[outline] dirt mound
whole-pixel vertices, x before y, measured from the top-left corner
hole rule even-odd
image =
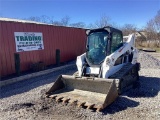
[[[17,117],[15,118],[28,119],[32,116],[32,120],[33,118],[38,120],[41,119],[49,120],[50,119],[64,119],[68,120],[81,119],[86,119],[84,118],[88,117],[81,112],[80,112],[82,108],[78,108],[73,104],[68,105],[66,104],[56,102],[55,100],[46,98],[45,95],[46,89],[41,90],[41,96],[38,100],[32,102],[26,103],[24,103],[14,104],[6,109],[5,109],[1,112],[14,112],[14,115]],[[29,114],[31,115],[28,115]]]

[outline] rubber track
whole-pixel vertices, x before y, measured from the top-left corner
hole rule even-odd
[[[133,68],[134,64],[128,63],[122,67],[119,71],[109,77],[109,78],[120,79],[121,79]]]
[[[120,82],[124,77],[125,79],[125,77],[133,68],[136,64],[127,63],[127,64],[122,67],[119,71],[109,77],[110,78],[115,79],[116,83],[116,86],[119,94],[120,94],[125,91],[130,89],[132,86],[132,85],[125,87],[124,87],[120,89]]]

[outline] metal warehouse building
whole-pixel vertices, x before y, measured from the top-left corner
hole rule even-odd
[[[56,49],[60,49],[60,58],[61,62],[64,62],[75,59],[77,55],[78,55],[82,54],[85,50],[86,35],[84,29],[67,27],[59,26],[55,26],[42,23],[28,21],[12,19],[2,18],[0,18],[0,75],[1,77],[15,73],[15,62],[14,55],[15,53],[19,53],[20,59],[20,67],[21,71],[25,71],[30,69],[29,68],[30,64],[37,62],[42,61],[47,65],[51,65],[56,63],[56,57],[55,59]]]

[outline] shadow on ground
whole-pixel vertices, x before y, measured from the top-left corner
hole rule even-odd
[[[102,112],[104,115],[109,114],[113,114],[120,111],[127,109],[129,107],[135,107],[139,105],[139,102],[134,101],[129,99],[124,96],[126,96],[130,98],[140,98],[149,97],[153,97],[157,96],[159,91],[160,91],[160,78],[154,77],[148,77],[140,76],[139,85],[137,83],[137,87],[133,89],[131,89],[124,93],[116,99],[116,101],[112,104],[103,110]]]
[[[76,70],[76,66],[73,66],[72,70],[71,68],[66,68],[62,70],[58,70],[54,72],[44,75],[36,77],[29,79],[28,79],[21,81],[11,84],[4,86],[3,85],[0,89],[0,99],[12,96],[13,95],[20,94],[28,91],[43,85],[52,83],[56,80],[59,75],[64,74],[73,74]]]
[[[139,105],[139,102],[134,101],[126,98],[122,96],[119,96],[116,100],[115,102],[114,102],[109,106],[105,108],[102,112],[104,115],[109,114],[114,114],[114,113],[122,111],[128,108],[129,107],[135,107]]]
[[[68,73],[73,74],[76,70],[76,66],[75,68],[71,70],[65,70],[59,71],[45,75],[37,77],[27,80],[22,81],[5,86],[1,87],[0,92],[0,96],[1,100],[3,98],[9,97],[13,95],[19,94],[25,92],[26,92],[37,87],[42,86],[46,84],[53,83],[60,74],[63,74],[67,72]],[[148,77],[140,76],[140,87],[138,87],[134,89],[132,89],[124,93],[123,95],[130,97],[153,97],[157,95],[160,90],[160,79],[155,77]],[[126,98],[119,97],[118,100],[121,100],[126,99]]]
[[[158,95],[158,93],[160,90],[160,78],[154,77],[149,77],[141,76],[139,82],[140,85],[134,89],[132,89],[124,93],[125,96],[126,94],[126,96],[134,98],[139,97],[156,97],[154,96]]]

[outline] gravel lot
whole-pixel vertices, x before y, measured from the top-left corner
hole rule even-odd
[[[147,52],[147,54],[153,55],[151,56],[158,58],[156,59],[160,60],[160,53],[154,52]]]
[[[57,103],[53,100],[48,99],[44,97],[44,93],[52,86],[53,82],[57,78],[59,74],[73,74],[76,70],[76,66],[73,66],[73,68],[67,69],[67,68],[57,72],[48,74],[44,76],[41,76],[9,85],[0,88],[0,120],[22,120],[26,119],[31,120],[69,120],[82,119],[87,120],[92,119],[90,120],[104,119],[102,120],[111,119],[115,120],[120,119],[128,119],[135,120],[139,119],[144,120],[144,119],[149,120],[160,120],[160,61],[148,54],[143,52],[139,52],[139,62],[141,63],[140,78],[140,86],[134,89],[128,91],[119,96],[115,102],[101,112],[94,112],[96,111],[80,108],[78,108],[73,105],[68,105],[60,103]]]

